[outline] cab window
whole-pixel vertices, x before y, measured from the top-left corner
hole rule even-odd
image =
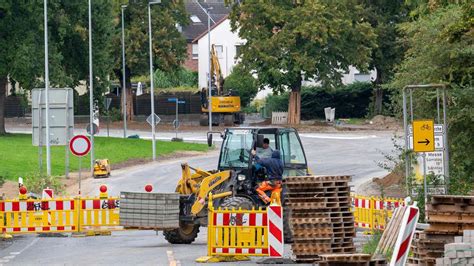
[[[305,164],[306,162],[302,148],[299,140],[295,132],[282,132],[279,137],[280,149],[283,161],[285,165],[292,164]]]

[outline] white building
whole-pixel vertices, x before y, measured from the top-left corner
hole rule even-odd
[[[214,44],[218,56],[222,74],[225,79],[231,72],[233,67],[237,63],[236,56],[238,52],[239,46],[246,42],[238,36],[238,34],[231,31],[230,21],[226,15],[222,20],[216,22],[210,31],[211,45]],[[197,37],[193,42],[198,44],[198,62],[199,84],[199,88],[207,87],[207,78],[209,69],[209,59],[208,32],[206,31]]]
[[[218,56],[222,74],[224,78],[230,74],[234,65],[238,63],[237,58],[239,47],[245,43],[245,40],[240,38],[237,32],[232,32],[228,16],[225,16],[211,27],[210,33],[211,43],[215,45]],[[198,44],[198,62],[199,84],[199,88],[207,87],[208,80],[207,79],[209,68],[209,58],[208,37],[207,30],[194,39],[193,44]],[[363,73],[350,65],[348,74],[344,74],[341,80],[343,84],[349,84],[357,81],[361,82],[374,81],[376,77],[376,71],[374,70],[370,71],[370,73]],[[257,94],[256,98],[265,98],[271,91],[271,89],[265,89]],[[317,85],[319,82],[307,81],[302,84],[305,85]]]

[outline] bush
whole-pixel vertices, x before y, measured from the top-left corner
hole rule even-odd
[[[321,87],[304,87],[301,92],[301,118],[306,120],[313,119],[325,119],[324,108],[329,107],[336,108],[336,117],[341,118],[364,118],[367,114],[373,92],[373,88],[371,83],[356,82],[355,83],[337,88]],[[271,95],[266,98],[266,107],[268,112],[277,111],[286,111],[288,108],[288,93],[284,93],[280,95]]]
[[[121,121],[122,119],[122,114],[119,108],[111,108],[111,110],[109,112],[110,119],[112,122]]]
[[[161,88],[184,87],[198,87],[198,73],[188,70],[184,68],[181,68],[174,72],[168,73],[161,70],[156,70],[154,74],[154,84],[156,88]]]
[[[247,71],[239,65],[235,65],[233,69],[231,74],[225,79],[224,86],[224,90],[228,92],[231,90],[235,91],[240,96],[241,100],[241,104],[243,107],[247,107],[251,101],[256,95],[258,91],[258,87],[256,83],[256,79]]]
[[[288,109],[289,94],[286,92],[278,95],[274,94],[266,96],[266,102],[265,106],[267,114],[271,116],[271,112],[285,111],[289,110]]]
[[[61,177],[51,176],[43,176],[39,174],[34,174],[24,178],[24,184],[27,188],[29,192],[35,193],[39,195],[41,195],[43,189],[47,188],[48,187],[52,189],[58,194],[60,194],[64,192],[64,185],[59,181]]]

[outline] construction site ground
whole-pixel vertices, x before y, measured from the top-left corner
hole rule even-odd
[[[113,232],[111,236],[79,238],[70,237],[50,238],[31,236],[15,237],[13,242],[0,247],[0,263],[17,265],[34,262],[38,264],[51,264],[67,261],[73,264],[97,263],[110,264],[149,264],[168,265],[172,262],[183,265],[193,264],[196,258],[206,254],[206,228],[202,228],[197,242],[190,245],[171,245],[165,241],[161,233],[150,231],[133,231]],[[396,129],[374,130],[369,128],[354,130],[340,130],[330,126],[324,126],[325,130],[318,130],[319,126],[303,125],[300,135],[311,170],[316,174],[327,175],[353,175],[351,184],[355,191],[365,191],[366,183],[374,178],[382,178],[387,175],[388,171],[379,167],[376,162],[384,160],[382,153],[390,153],[393,148],[391,139]],[[180,154],[166,158],[160,158],[155,162],[144,161],[132,166],[126,165],[122,168],[113,170],[110,178],[97,179],[89,178],[82,182],[83,195],[98,195],[100,184],[107,184],[109,195],[119,196],[120,191],[144,191],[145,184],[152,184],[155,192],[172,192],[181,173],[180,163],[187,162],[192,166],[207,169],[216,169],[219,151],[216,149],[204,154],[187,154],[187,158]],[[195,128],[179,133],[185,141],[206,142],[206,128]],[[170,139],[175,136],[173,131],[158,128],[157,137],[161,139]],[[16,126],[9,123],[6,129],[22,133],[30,133],[32,128]],[[359,251],[367,237],[358,232],[354,242]],[[69,181],[69,192],[74,194],[77,184],[74,174]],[[150,138],[149,131],[131,130],[131,133],[136,132],[143,138]],[[111,135],[119,137],[122,132],[119,128],[110,131]],[[6,187],[12,189],[16,187],[7,183],[0,191],[4,192]],[[76,126],[76,134],[83,133],[82,127]],[[75,252],[61,252],[73,246]],[[286,248],[287,256],[291,253],[289,244]],[[218,137],[215,143],[219,146]]]

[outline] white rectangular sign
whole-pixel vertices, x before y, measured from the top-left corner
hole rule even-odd
[[[434,152],[426,152],[426,174],[433,174],[441,177],[442,181],[444,181],[444,156],[443,151],[436,151]],[[423,159],[420,153],[417,157],[417,164],[414,168],[415,172],[416,180],[418,184],[423,184]]]

